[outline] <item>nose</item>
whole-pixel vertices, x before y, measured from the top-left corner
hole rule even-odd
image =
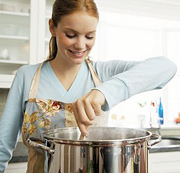
[[[75,44],[75,48],[81,50],[85,48],[86,47],[86,43],[84,38],[82,37],[78,37]]]

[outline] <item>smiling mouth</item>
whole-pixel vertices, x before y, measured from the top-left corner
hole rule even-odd
[[[80,56],[81,56],[88,50],[82,51],[73,51],[69,49],[68,48],[69,52],[70,52],[75,55]]]

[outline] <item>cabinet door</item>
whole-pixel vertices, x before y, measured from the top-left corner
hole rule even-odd
[[[29,60],[29,51],[30,47],[29,43],[30,33],[30,0],[1,0],[0,3],[0,74],[13,74],[21,65],[28,64]]]
[[[25,162],[21,162],[23,163],[9,163],[6,171],[4,172],[7,173],[26,173],[27,167],[27,163]]]
[[[40,61],[42,61],[46,59],[47,59],[49,52],[49,43],[51,36],[49,29],[49,19],[51,18],[52,12],[52,8],[54,0],[45,0],[44,16],[41,16],[44,18],[41,20],[44,20],[44,32],[43,34],[44,40],[41,41],[44,41],[39,44],[44,45],[44,50],[39,53],[43,53],[42,54],[40,57]]]
[[[180,173],[180,166],[179,168],[180,162],[180,152],[165,152],[161,153],[150,153],[149,156],[149,172],[152,173]]]
[[[22,66],[28,64],[33,64],[37,63],[37,59],[38,41],[39,38],[37,37],[38,33],[38,28],[39,12],[38,3],[46,0],[0,0],[0,88],[10,88],[12,82],[15,74],[17,70]]]

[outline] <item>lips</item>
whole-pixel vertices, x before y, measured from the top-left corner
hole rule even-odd
[[[73,51],[69,49],[69,52],[72,54],[77,57],[81,57],[84,56],[84,55],[87,50],[83,51]]]

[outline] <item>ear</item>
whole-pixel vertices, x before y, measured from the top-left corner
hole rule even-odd
[[[51,33],[52,37],[55,37],[56,36],[55,27],[53,23],[52,19],[49,19],[49,30]]]

